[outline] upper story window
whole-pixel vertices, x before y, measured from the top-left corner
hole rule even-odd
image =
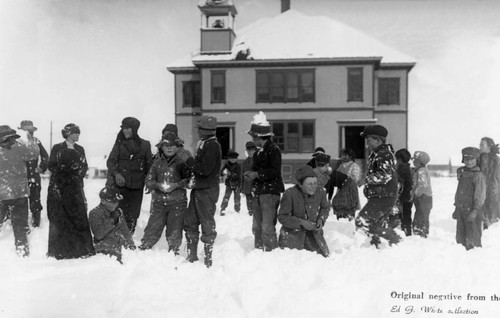
[[[226,76],[225,71],[211,71],[211,103],[226,103]]]
[[[400,105],[400,78],[378,78],[378,105]]]
[[[313,152],[315,147],[315,139],[314,130],[315,132],[314,121],[275,121],[271,122],[273,134],[274,134],[273,140],[280,148],[285,153],[306,153]]]
[[[183,107],[200,107],[201,105],[201,88],[200,81],[184,81],[182,85],[183,85],[182,89],[183,95]]]
[[[256,73],[256,99],[257,103],[275,103],[298,102],[315,102],[315,92],[314,88],[315,84],[315,73],[313,69],[303,70],[297,70],[258,70]]]
[[[355,101],[363,101],[363,68],[348,68],[348,76],[347,80],[348,84],[348,102]]]

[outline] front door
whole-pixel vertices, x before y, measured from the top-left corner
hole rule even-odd
[[[227,153],[229,149],[234,148],[233,133],[234,128],[232,127],[217,127],[216,130],[216,135],[217,139],[221,146],[222,152],[222,157],[223,159],[227,159]]]
[[[356,155],[356,159],[364,160],[366,157],[365,143],[365,139],[361,135],[365,127],[363,126],[346,126],[344,129],[344,138],[343,147],[352,149]]]

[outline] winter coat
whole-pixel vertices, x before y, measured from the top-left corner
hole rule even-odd
[[[399,195],[398,198],[401,203],[406,202],[412,202],[412,187],[413,181],[411,169],[409,163],[402,163],[397,166],[396,171],[398,177],[398,181],[399,185],[398,190]]]
[[[481,171],[485,177],[486,183],[486,199],[483,208],[488,216],[490,223],[496,221],[500,216],[500,162],[499,157],[495,154],[490,152],[481,154],[479,162],[479,166]]]
[[[282,225],[279,237],[279,244],[281,248],[303,249],[307,232],[300,224],[300,220],[308,220],[316,223],[320,218],[325,223],[330,210],[330,205],[327,200],[325,190],[318,187],[315,193],[311,196],[303,193],[301,189],[297,185],[286,190],[283,195],[280,205],[278,215],[278,220]],[[323,235],[323,229],[312,231],[317,244],[320,249],[320,253],[325,256],[329,256],[329,250]]]
[[[373,198],[396,198],[398,193],[398,182],[395,167],[395,161],[394,156],[387,144],[383,144],[378,147],[370,154],[367,165],[367,174],[365,180],[364,194],[368,199]]]
[[[39,153],[39,149],[35,143],[31,143],[26,146],[20,142],[16,142],[10,149],[0,147],[0,201],[5,200],[9,200],[23,198],[29,196],[29,191],[27,173],[27,162],[38,157]]]
[[[48,162],[49,156],[47,152],[38,138],[34,137],[35,142],[39,148],[40,152],[36,159],[28,161],[27,164],[28,181],[30,182],[40,184],[40,174],[35,170],[39,167],[41,169],[41,173],[43,173],[47,170],[48,166]],[[40,159],[40,165],[39,162],[39,157]]]
[[[253,185],[256,195],[263,194],[279,194],[284,192],[284,186],[281,174],[282,161],[281,156],[281,152],[278,146],[270,139],[264,144],[263,148],[257,150],[254,154],[252,170],[258,172],[258,177],[253,180]]]
[[[353,161],[348,161],[350,162],[342,162],[337,170],[342,173],[347,175],[349,177],[355,181],[355,183],[359,185],[361,182],[361,168],[358,164]]]
[[[242,175],[244,175],[246,171],[251,171],[253,164],[253,156],[251,157],[247,157],[244,161],[242,167]],[[252,193],[252,181],[247,179],[248,178],[243,178],[243,184],[241,193],[248,194]]]
[[[83,178],[87,170],[87,165],[82,147],[75,145],[75,149],[63,148],[67,146],[63,143],[53,147],[49,161],[49,168],[52,173],[48,189],[47,204],[47,210],[48,218],[50,222],[48,251],[47,255],[60,259],[85,257],[95,254],[89,225],[87,215],[87,210],[86,201],[83,188]]]
[[[483,217],[481,209],[484,203],[486,196],[486,183],[484,175],[481,172],[479,167],[475,166],[474,168],[460,167],[457,171],[458,184],[455,196],[455,207],[465,209],[471,211],[477,211],[479,216]]]
[[[220,181],[219,175],[221,166],[222,154],[221,147],[215,136],[212,136],[207,139],[201,140],[199,141],[195,157],[187,159],[186,163],[193,172],[195,177],[193,189],[205,189],[218,186]]]
[[[225,183],[226,187],[228,187],[232,189],[237,189],[241,188],[242,180],[242,168],[240,164],[238,162],[232,163],[228,161],[223,167],[221,173],[223,173],[227,169],[228,174],[226,176]]]
[[[175,155],[169,158],[162,154],[153,164],[146,178],[146,187],[152,191],[152,202],[160,202],[165,205],[181,203],[182,202],[187,202],[187,197],[185,188],[189,181],[191,174],[190,169]],[[159,190],[162,184],[171,184],[176,182],[177,188],[169,193],[165,193]]]
[[[412,199],[419,198],[423,195],[427,196],[432,197],[432,190],[430,174],[426,166],[420,166],[413,171],[412,178],[412,184],[411,197]]]
[[[153,162],[150,142],[140,138],[134,130],[133,137],[129,139],[125,139],[122,132],[119,133],[116,141],[107,160],[108,176],[107,184],[111,185],[115,184],[115,176],[119,173],[124,177],[125,181],[124,187],[131,189],[142,189],[145,184],[145,178]]]
[[[89,222],[93,234],[95,247],[96,252],[115,252],[112,254],[120,254],[122,246],[129,248],[131,247],[135,247],[135,244],[125,221],[122,210],[118,208],[114,211],[108,211],[101,203],[89,213]]]

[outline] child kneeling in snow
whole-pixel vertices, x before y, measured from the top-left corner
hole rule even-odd
[[[118,262],[122,263],[122,246],[132,250],[135,249],[135,244],[125,221],[122,210],[118,207],[119,201],[123,199],[117,188],[103,188],[99,194],[101,201],[100,205],[93,209],[89,214],[89,219],[90,227],[94,237],[95,252],[117,257]]]
[[[323,235],[323,226],[329,214],[330,206],[326,198],[326,193],[324,189],[318,186],[316,174],[311,166],[306,165],[298,169],[295,175],[296,180],[299,181],[297,185],[285,191],[281,200],[278,216],[278,220],[282,225],[279,237],[279,248],[285,248],[314,251],[326,257],[329,255],[329,250]]]
[[[456,241],[464,246],[468,250],[477,247],[481,247],[481,243],[483,216],[481,212],[486,196],[486,181],[477,164],[480,153],[479,149],[472,147],[462,148],[462,162],[466,165],[457,169],[457,176],[459,181],[455,197],[455,210],[452,217],[457,220]]]

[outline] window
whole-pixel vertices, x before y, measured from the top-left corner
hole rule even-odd
[[[211,74],[211,103],[225,103],[226,101],[226,88],[225,71],[212,71]]]
[[[363,69],[361,68],[348,68],[348,101],[363,101]]]
[[[273,140],[284,152],[293,153],[306,153],[313,152],[315,147],[314,136],[314,121],[277,121],[275,122],[271,122],[273,134],[274,134]]]
[[[400,78],[378,78],[378,105],[400,105]]]
[[[275,103],[298,102],[315,102],[314,82],[315,70],[261,70],[256,72],[256,101],[259,103]]]
[[[184,81],[182,91],[183,89],[183,107],[200,107],[201,105],[201,89],[200,82],[198,81]]]

